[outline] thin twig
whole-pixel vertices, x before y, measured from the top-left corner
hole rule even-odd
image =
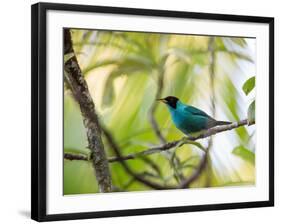
[[[71,160],[79,160],[86,161],[90,161],[90,160],[87,156],[79,154],[65,153],[64,154],[64,159]]]
[[[177,187],[180,188],[189,188],[190,184],[196,180],[200,175],[206,167],[207,163],[208,155],[208,151],[206,151],[203,156],[203,157],[200,162],[198,166],[194,171],[191,176],[182,181],[182,183]]]
[[[155,134],[163,145],[164,144],[167,142],[163,135],[162,134],[156,120],[154,115],[158,105],[159,104],[155,102],[157,101],[154,101],[149,111],[148,116],[149,121]],[[158,71],[158,77],[157,84],[156,97],[154,98],[158,99],[161,97],[164,85],[164,73],[161,68],[157,69],[162,71]]]
[[[210,52],[210,59],[209,72],[210,78],[209,76],[210,82],[211,95],[210,98],[211,102],[212,116],[213,117],[215,118],[216,112],[216,106],[215,101],[216,103],[215,86],[215,66],[216,62],[215,51],[215,37],[210,37],[208,49]]]
[[[166,185],[164,186],[158,183],[150,181],[145,178],[140,174],[135,173],[127,164],[122,158],[123,158],[120,151],[119,147],[110,132],[103,127],[103,132],[109,144],[115,153],[118,159],[123,167],[127,173],[134,177],[135,179],[136,180],[154,189],[160,190],[169,189],[174,189],[177,187],[175,186],[170,186]]]
[[[155,101],[154,101],[148,113],[148,118],[153,130],[155,134],[158,138],[161,144],[163,144],[167,143],[167,142],[160,129],[155,117],[155,113],[157,108],[159,104]],[[164,87],[164,74],[163,63],[160,63],[158,67],[157,86],[156,94],[155,98],[157,99],[161,98]],[[179,163],[179,159],[176,155],[172,156],[170,152],[168,152],[168,159],[170,163],[171,167],[174,171],[174,175],[176,180],[183,179],[185,179],[184,178],[181,172],[177,171],[177,166]],[[175,159],[170,159],[173,157]]]
[[[208,45],[208,49],[210,53],[209,61],[210,59],[209,68],[209,73],[210,87],[211,91],[210,91],[211,111],[211,115],[214,119],[216,116],[216,106],[215,101],[216,103],[215,86],[215,67],[216,63],[215,46],[215,37],[210,37],[209,40]],[[208,144],[206,148],[206,164],[205,166],[207,175],[206,176],[206,187],[210,186],[212,171],[212,162],[210,152],[213,146],[213,137],[211,136],[208,141]],[[200,176],[200,174],[197,175]]]

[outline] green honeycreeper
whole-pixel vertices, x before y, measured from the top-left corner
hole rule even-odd
[[[183,103],[176,97],[172,96],[169,96],[162,99],[156,99],[166,104],[169,110],[173,122],[177,128],[187,135],[205,130],[214,127],[214,126],[231,124],[231,122],[223,121],[218,121],[211,117],[203,111],[197,108]]]

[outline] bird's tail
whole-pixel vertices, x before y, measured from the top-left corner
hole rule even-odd
[[[216,121],[216,125],[227,125],[232,123],[233,122],[223,121]]]

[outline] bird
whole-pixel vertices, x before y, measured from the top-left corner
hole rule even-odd
[[[193,106],[182,103],[177,97],[173,96],[168,96],[166,97],[161,99],[157,99],[157,100],[162,102],[167,105],[169,111],[173,122],[178,129],[186,135],[189,136],[195,133],[197,133],[208,129],[216,126],[223,125],[231,124],[233,122],[223,121],[218,121],[210,116],[208,114],[201,110]]]

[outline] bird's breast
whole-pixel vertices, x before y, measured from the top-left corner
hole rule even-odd
[[[187,132],[188,127],[190,123],[190,121],[189,116],[185,115],[182,114],[177,111],[174,111],[172,114],[172,119],[176,127],[182,131],[187,134],[186,132]]]

